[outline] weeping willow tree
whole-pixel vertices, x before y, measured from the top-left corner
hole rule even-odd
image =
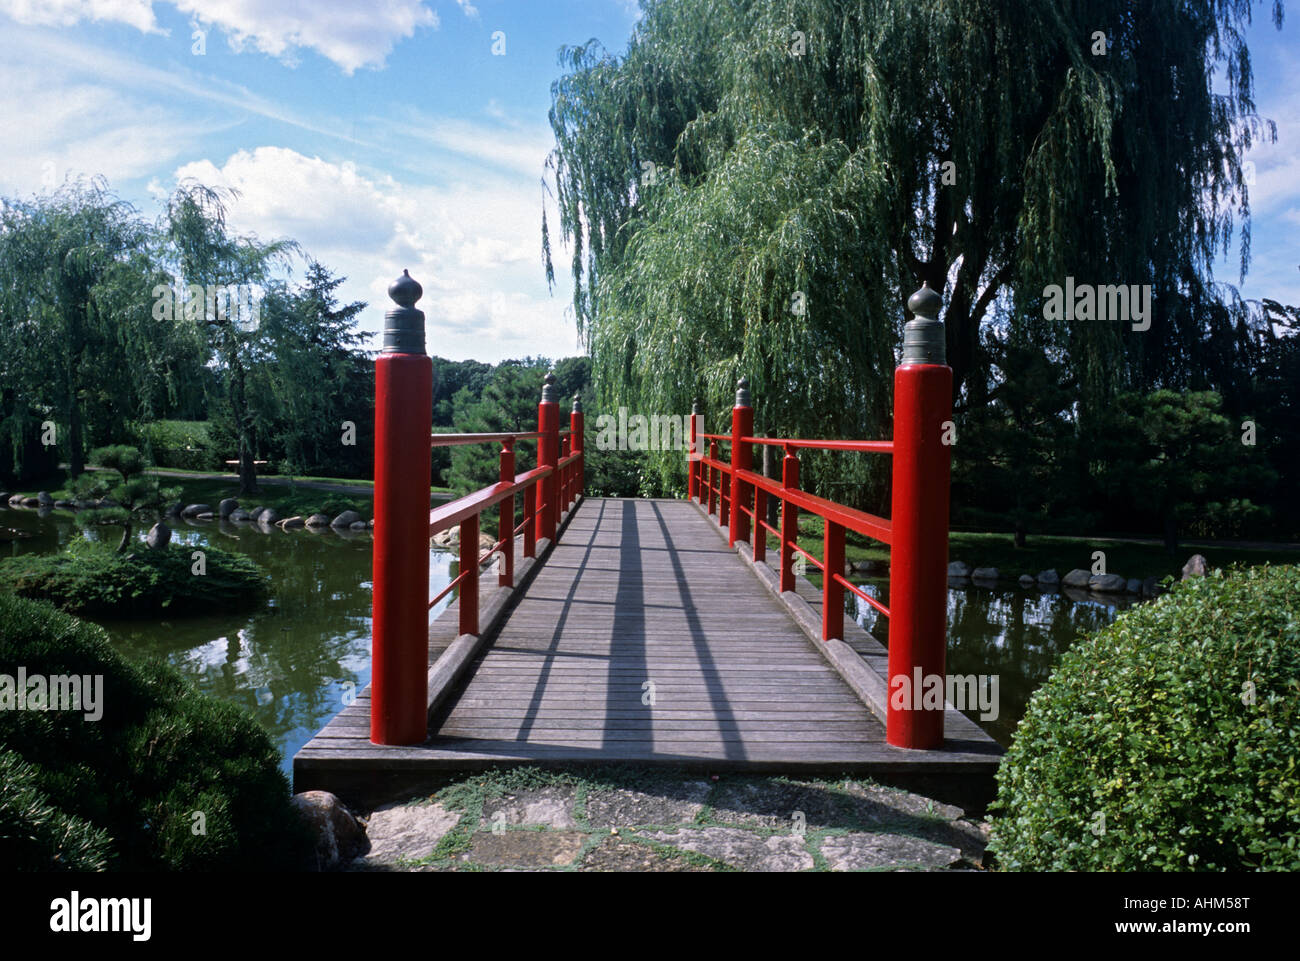
[[[1000,344],[1040,344],[1085,416],[1122,390],[1183,385],[1208,350],[1203,330],[1221,312],[1210,264],[1239,231],[1242,276],[1249,262],[1249,204],[1243,156],[1255,138],[1275,134],[1255,113],[1245,29],[1253,14],[1250,0],[1055,1],[1039,0],[643,0],[643,15],[622,57],[611,56],[596,40],[561,52],[565,75],[553,85],[550,118],[557,144],[550,157],[562,239],[573,249],[574,315],[590,351],[600,400],[650,411],[683,412],[701,394],[712,426],[725,423],[735,379],[745,373],[753,382],[758,428],[789,434],[871,437],[888,433],[890,383],[907,298],[923,282],[944,293],[947,346],[958,412],[988,405],[1015,372]],[[1153,317],[1144,332],[1128,323],[1047,319],[1042,290],[1069,277],[1092,285],[1152,285]],[[554,280],[550,226],[543,213],[543,256],[548,278]],[[664,475],[681,467],[665,456]],[[1270,11],[1280,28],[1281,0]]]
[[[23,435],[46,416],[55,419],[58,456],[66,459],[73,477],[83,472],[87,447],[121,438],[129,422],[142,417],[183,364],[171,331],[151,322],[147,293],[160,274],[151,250],[154,236],[132,206],[114,195],[102,179],[70,181],[49,194],[26,200],[0,200],[0,428],[20,455]]]
[[[293,255],[301,251],[297,243],[286,239],[263,243],[254,237],[234,235],[227,226],[226,215],[230,202],[239,196],[231,189],[209,187],[188,179],[180,184],[168,202],[162,226],[179,283],[201,287],[206,290],[263,287],[272,280],[276,270],[288,266]],[[223,379],[225,412],[237,441],[241,495],[258,491],[254,460],[257,413],[249,399],[252,345],[257,336],[256,325],[247,324],[241,311],[224,308],[218,298],[206,296],[194,312]]]

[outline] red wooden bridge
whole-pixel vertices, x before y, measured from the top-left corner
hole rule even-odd
[[[756,438],[748,382],[739,383],[729,434],[705,434],[698,407],[690,420],[687,500],[584,497],[584,420],[578,398],[562,431],[553,374],[546,377],[534,433],[431,434],[432,370],[424,349],[424,314],[414,307],[422,289],[405,273],[388,291],[398,306],[387,313],[384,351],[376,363],[376,410],[373,682],[294,757],[294,790],[325,789],[352,798],[392,795],[439,774],[509,764],[637,764],[724,770],[812,771],[989,779],[1002,753],[990,736],[953,706],[889,696],[901,680],[945,675],[949,463],[950,369],[944,364],[938,295],[925,287],[910,299],[902,361],[896,371],[893,441]],[[877,517],[799,489],[799,451],[814,449],[879,454],[893,457],[891,518]],[[500,476],[496,484],[429,511],[431,445],[500,444]],[[891,546],[891,606],[885,607],[845,577],[845,534],[851,531]],[[429,597],[429,538],[459,527],[459,573],[439,594]],[[844,616],[847,591],[891,618],[889,650]],[[799,512],[822,518],[825,539],[820,560],[798,543]],[[780,482],[753,470],[753,451],[772,444],[784,450]],[[820,572],[820,588],[795,572],[797,555]],[[535,467],[518,471],[519,445],[535,446]],[[431,625],[427,612],[454,590],[457,598]],[[495,528],[487,550],[480,545],[485,513]],[[779,502],[780,525],[767,523],[769,498]]]

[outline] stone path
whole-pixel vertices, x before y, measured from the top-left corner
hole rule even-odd
[[[366,819],[371,851],[348,866],[353,871],[565,870],[570,871],[744,871],[979,870],[982,864],[988,824],[967,818],[962,810],[915,794],[858,780],[802,780],[755,776],[681,776],[651,775],[593,779],[578,775],[515,771],[464,779],[429,797],[376,809]]]

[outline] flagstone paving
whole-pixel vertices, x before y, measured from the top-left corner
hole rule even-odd
[[[346,869],[373,871],[450,871],[483,870],[645,872],[698,871],[784,872],[788,871],[981,870],[988,825],[956,808],[909,792],[859,780],[823,780],[731,775],[717,777],[621,774],[612,777],[516,770],[467,778],[444,787],[434,795],[380,808],[365,817],[372,850]]]

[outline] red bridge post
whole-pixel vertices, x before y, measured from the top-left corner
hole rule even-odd
[[[748,485],[739,480],[738,471],[752,468],[752,446],[740,438],[753,436],[754,415],[748,380],[742,376],[737,385],[736,397],[733,413],[731,445],[731,463],[728,532],[729,546],[734,547],[738,540],[744,541],[749,539],[749,519],[745,512]]]
[[[945,333],[938,316],[942,298],[926,285],[907,301],[914,318],[905,325],[902,361],[895,371],[890,594],[890,622],[888,652],[889,695],[886,730],[887,743],[904,748],[933,749],[943,744],[943,709],[917,709],[922,692],[915,687],[931,676],[945,678],[947,594],[947,564],[951,451],[946,434],[951,417],[952,370],[945,363]]]
[[[795,552],[793,547],[798,537],[798,508],[788,501],[783,500],[781,509],[780,590],[783,592],[796,590],[794,566]],[[782,466],[782,487],[788,490],[798,490],[800,486],[799,473],[800,464],[793,447],[785,446]]]
[[[556,467],[559,453],[559,421],[554,372],[548,372],[544,379],[544,385],[538,409],[538,430],[541,434],[537,441],[538,457],[538,466]],[[554,540],[558,516],[558,506],[559,486],[557,473],[553,473],[535,484],[537,501],[536,516],[536,540]]]
[[[513,587],[514,559],[515,498],[513,494],[503,500],[499,506],[498,539],[501,544],[501,567],[498,577],[498,586]],[[502,442],[499,464],[499,483],[513,484],[516,474],[515,463],[514,440],[508,439]]]
[[[700,438],[698,437],[700,416],[700,402],[697,398],[692,405],[692,413],[690,418],[689,437],[690,445],[688,455],[688,497],[692,500],[700,500],[700,484],[701,464],[699,459],[700,455]]]
[[[370,739],[375,744],[404,745],[424,742],[427,732],[426,682],[428,662],[429,529],[433,363],[425,353],[424,313],[413,306],[422,295],[422,287],[405,272],[388,289],[389,296],[398,306],[386,312],[382,351],[375,364],[376,387],[375,404],[372,684]]]
[[[574,480],[570,495],[570,504],[585,491],[585,451],[584,416],[580,394],[574,393],[570,420],[571,452],[579,455],[574,465],[573,475]]]

